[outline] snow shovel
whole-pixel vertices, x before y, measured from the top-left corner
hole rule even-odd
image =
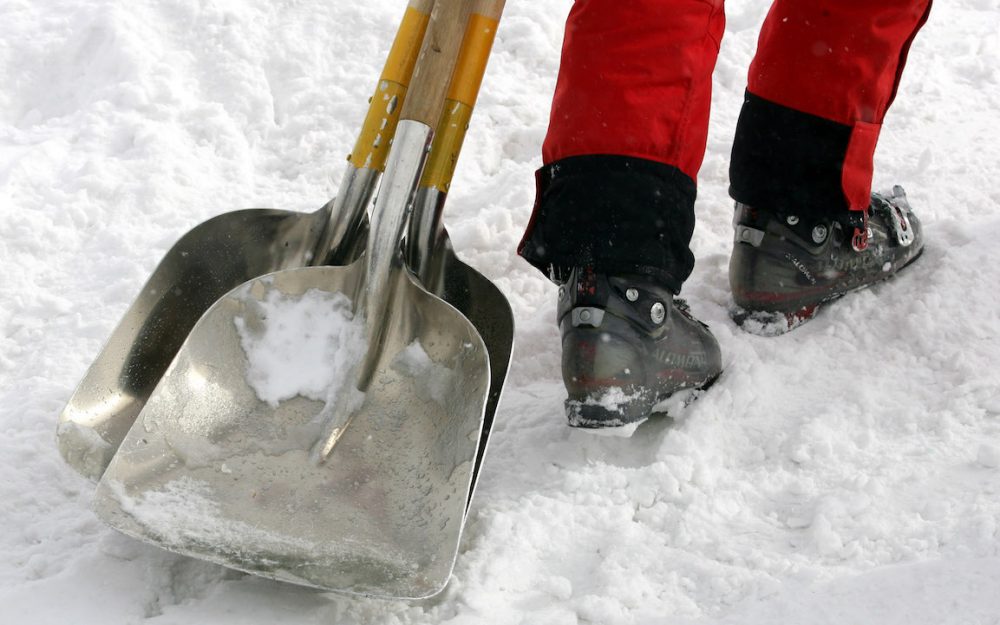
[[[468,2],[438,0],[390,156],[363,258],[345,267],[311,267],[281,271],[248,282],[221,298],[198,322],[138,417],[98,486],[94,506],[101,518],[121,531],[176,551],[269,577],[344,592],[415,599],[430,596],[444,588],[454,563],[482,433],[491,372],[487,350],[475,326],[455,308],[428,291],[404,265],[401,240],[443,101],[461,35],[468,20]],[[310,377],[329,362],[328,353],[310,361],[317,338],[334,343],[334,355],[357,354],[317,388],[298,389],[284,397],[269,395],[274,377]],[[258,348],[290,328],[314,332],[286,350],[301,361],[263,367],[264,385],[254,370],[254,356],[274,354]],[[286,313],[290,310],[316,320],[305,328]],[[361,350],[352,347],[352,336],[360,337]]]
[[[93,363],[60,416],[57,437],[61,455],[76,471],[95,480],[103,473],[130,427],[196,321],[219,297],[245,281],[274,271],[313,264],[345,264],[357,258],[364,244],[365,212],[380,178],[434,0],[411,0],[394,40],[356,145],[350,156],[337,197],[312,214],[272,209],[250,209],[222,214],[194,227],[168,251]]]

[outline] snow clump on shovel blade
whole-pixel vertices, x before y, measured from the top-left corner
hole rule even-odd
[[[272,288],[261,301],[248,298],[249,315],[234,319],[247,360],[246,381],[260,399],[275,408],[283,401],[300,396],[334,405],[340,392],[353,392],[359,396],[351,398],[350,404],[360,404],[364,395],[350,387],[351,373],[364,356],[367,347],[362,320],[354,316],[351,300],[342,294],[310,289],[300,296],[288,295]]]

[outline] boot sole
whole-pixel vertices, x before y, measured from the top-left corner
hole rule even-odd
[[[647,397],[642,397],[641,391],[630,397],[621,389],[614,389],[619,392],[609,391],[601,401],[592,399],[582,400],[567,399],[564,404],[569,427],[593,431],[603,431],[617,429],[626,429],[630,431],[623,436],[630,436],[639,425],[647,420],[654,414],[671,414],[671,409],[683,408],[689,405],[713,386],[721,374],[721,371],[700,386],[684,388],[653,400]]]

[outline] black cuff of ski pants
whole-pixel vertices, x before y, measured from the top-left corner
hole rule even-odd
[[[811,218],[823,218],[849,211],[849,203],[844,193],[842,179],[844,162],[852,132],[852,127],[776,104],[747,91],[736,129],[730,165],[730,195],[736,201],[757,208],[764,208],[783,214]]]
[[[675,167],[646,159],[615,155],[588,155],[569,157],[549,164],[536,171],[537,194],[533,216],[518,251],[521,256],[556,282],[563,281],[573,267],[591,266],[595,271],[616,275],[640,275],[650,277],[676,293],[693,269],[694,258],[689,246],[694,226],[695,182]]]

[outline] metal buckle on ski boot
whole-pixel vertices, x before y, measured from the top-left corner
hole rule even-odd
[[[587,307],[576,307],[571,312],[571,320],[573,327],[588,326],[596,328],[601,326],[603,322],[605,311],[599,308]]]
[[[763,241],[765,235],[765,231],[743,223],[743,220],[747,214],[754,215],[754,210],[748,206],[736,201],[732,224],[734,231],[734,244],[745,243],[752,245],[754,247],[760,247]],[[755,220],[755,217],[750,217],[751,220]]]
[[[759,247],[762,244],[765,232],[761,230],[740,224],[735,225],[735,243],[747,243],[755,247]]]
[[[887,198],[877,194],[872,197],[877,200],[875,204],[885,218],[889,229],[899,245],[905,247],[911,245],[915,240],[914,230],[907,215],[910,209],[904,190],[897,184],[893,189],[892,196]]]

